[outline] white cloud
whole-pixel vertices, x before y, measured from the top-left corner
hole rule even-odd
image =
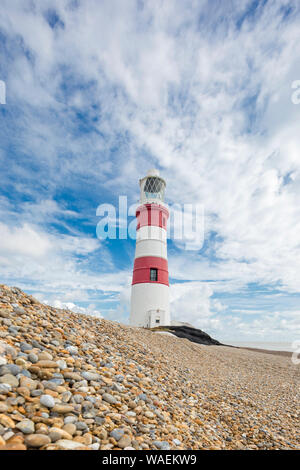
[[[65,302],[73,300],[86,301],[90,298],[86,294],[87,290],[110,292],[119,292],[122,288],[127,273],[117,270],[111,271],[110,259],[106,249],[99,240],[79,234],[75,236],[63,234],[52,231],[47,224],[48,211],[46,211],[43,218],[42,213],[38,214],[40,225],[35,225],[20,221],[20,225],[15,225],[0,223],[0,260],[2,271],[2,280],[10,285],[17,282],[19,287],[36,291],[44,297],[51,293],[52,301],[59,295]],[[106,260],[103,272],[92,272],[86,263],[90,256],[94,255],[99,253],[99,262]],[[36,208],[31,207],[31,212],[35,213]],[[44,219],[44,228],[42,223]]]
[[[211,298],[213,291],[208,284],[192,282],[190,283],[180,283],[172,284],[170,289],[171,297],[171,305],[172,319],[191,323],[194,327],[204,328],[216,320],[213,317],[214,313],[213,309],[216,309],[216,305],[212,302]]]
[[[84,237],[76,237],[68,235],[63,235],[53,234],[42,231],[39,227],[25,223],[21,226],[10,226],[0,223],[0,255],[9,262],[11,256],[15,258],[19,256],[43,260],[49,259],[54,254],[58,252],[62,252],[68,255],[68,253],[86,255],[96,250],[99,246],[99,242],[95,239]]]
[[[56,308],[70,310],[76,313],[85,314],[98,317],[99,318],[103,318],[101,312],[100,312],[93,307],[95,306],[90,306],[86,308],[85,307],[81,307],[77,305],[72,302],[62,302],[59,300],[55,300],[49,304]],[[48,302],[44,300],[43,303],[48,303]]]
[[[42,258],[49,254],[49,253],[54,247],[47,235],[37,231],[31,226],[25,224],[21,227],[9,227],[2,223],[0,223],[0,256],[4,259],[10,259],[11,254],[15,257],[22,255],[34,258]]]
[[[206,237],[212,232],[218,233],[218,239],[210,245],[210,257],[170,250],[170,275],[176,280],[193,280],[189,287],[176,283],[177,294],[173,298],[174,316],[188,311],[192,321],[217,328],[225,316],[220,303],[212,297],[214,293],[243,292],[248,283],[279,286],[289,293],[300,293],[300,228],[299,117],[300,107],[291,103],[291,83],[299,77],[300,51],[299,6],[295,4],[293,14],[284,22],[281,7],[290,5],[287,1],[277,1],[258,6],[255,18],[245,18],[239,30],[236,24],[251,2],[215,3],[207,1],[143,3],[106,1],[87,0],[72,7],[70,1],[14,2],[3,0],[1,27],[8,38],[21,38],[26,55],[16,52],[13,60],[7,64],[8,99],[22,107],[22,115],[14,121],[17,130],[14,140],[47,177],[50,192],[83,175],[95,184],[90,184],[90,190],[94,195],[100,185],[112,194],[127,193],[131,199],[138,195],[137,180],[150,166],[159,165],[167,181],[167,196],[171,202],[192,202],[204,204]],[[38,280],[53,289],[72,290],[91,287],[122,292],[128,272],[97,274],[82,271],[75,258],[81,254],[87,257],[96,250],[96,242],[87,237],[51,235],[40,227],[46,217],[81,217],[57,205],[49,197],[39,204],[28,203],[21,221],[15,226],[6,220],[1,225],[4,242],[0,248],[6,276]],[[76,133],[76,114],[72,107],[89,114],[93,105],[98,106],[100,118],[88,135]],[[35,185],[29,189],[27,183],[28,171],[13,161],[15,190],[25,194],[39,195]],[[239,324],[234,316],[231,321],[238,331],[261,333],[267,324],[271,332],[276,327],[262,315],[262,322],[254,322],[250,330],[241,311]],[[65,27],[51,29],[45,19],[48,8],[55,8]],[[60,87],[71,77],[75,84],[84,85],[64,96]],[[121,135],[128,135],[126,146],[119,145],[117,156],[109,154]],[[128,305],[128,296],[121,294],[121,305]],[[6,207],[6,213],[11,218],[15,211]],[[65,148],[72,157],[63,158]],[[127,308],[120,307],[122,319]],[[213,281],[204,288],[205,280]],[[279,317],[271,317],[279,324]]]

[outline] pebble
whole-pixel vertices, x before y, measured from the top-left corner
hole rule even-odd
[[[94,443],[89,446],[91,450],[99,450],[100,446],[100,444],[98,443]]]
[[[17,375],[17,378],[19,379],[22,377],[20,376],[25,376],[29,378],[31,377],[31,373],[27,370],[26,369],[22,369],[20,373],[20,374]]]
[[[123,375],[118,374],[115,376],[115,380],[118,382],[123,382],[125,378]]]
[[[67,424],[72,423],[72,424],[76,423],[77,419],[78,421],[77,417],[73,416],[68,416],[64,418],[64,423]]]
[[[9,393],[12,389],[12,386],[10,384],[6,383],[0,383],[0,394],[5,394],[5,395]]]
[[[39,358],[38,357],[35,353],[31,352],[28,356],[28,360],[32,363],[34,364],[38,362]]]
[[[81,379],[82,379],[80,374],[75,372],[65,371],[63,374],[65,379],[70,379],[76,381],[81,381]]]
[[[123,449],[131,445],[131,438],[127,435],[123,435],[125,436],[121,437],[117,444],[118,446],[119,447]]]
[[[113,386],[113,390],[117,391],[118,393],[122,393],[124,391],[124,387],[121,385],[117,383],[114,383]]]
[[[17,364],[17,365],[22,367],[23,369],[21,370],[24,370],[24,367],[26,367],[26,361],[23,357],[19,357],[15,360],[15,364]],[[16,375],[21,372],[21,371],[20,367],[19,370],[13,375]],[[11,373],[13,373],[12,370]]]
[[[51,369],[56,368],[58,367],[56,362],[49,360],[39,360],[35,365],[36,367],[43,368]]]
[[[12,430],[15,426],[15,424],[14,422],[10,417],[5,415],[6,414],[0,414],[0,424],[6,428],[12,428]]]
[[[72,355],[77,355],[78,353],[78,348],[73,346],[70,346],[66,347],[66,350]]]
[[[110,432],[110,436],[114,438],[117,441],[123,437],[125,431],[123,430],[125,429],[115,429]]]
[[[75,434],[77,429],[74,423],[68,423],[64,425],[63,428],[66,432],[72,436]]]
[[[33,421],[26,419],[22,421],[18,423],[17,423],[15,427],[24,434],[30,434],[34,433],[35,429],[35,425],[34,425]]]
[[[166,441],[154,441],[153,443],[158,449],[163,450],[170,450],[170,444]]]
[[[146,401],[147,399],[147,395],[144,393],[142,393],[138,395],[138,398],[141,400]]]
[[[9,364],[5,365],[0,368],[0,376],[2,376],[6,374],[10,374],[15,376],[21,372],[21,369],[17,364],[18,359],[16,359],[16,364]]]
[[[67,365],[65,361],[63,360],[59,360],[57,361],[56,361],[59,368],[59,369],[63,370],[67,368]]]
[[[75,450],[84,447],[84,444],[81,443],[76,441],[64,439],[63,439],[56,441],[56,445],[60,447],[61,449],[66,450]]]
[[[22,352],[24,352],[28,351],[32,349],[32,345],[25,342],[21,342],[20,344],[20,348]]]
[[[10,374],[4,374],[4,375],[0,377],[0,383],[8,384],[12,387],[18,387],[19,383],[19,381],[14,375]]]
[[[25,312],[24,308],[19,306],[18,304],[12,304],[14,313],[20,314],[24,314]]]
[[[25,443],[28,447],[39,448],[44,446],[50,443],[51,441],[49,437],[43,434],[30,434],[25,437]]]
[[[14,435],[14,432],[10,431],[9,431],[4,434],[3,435],[3,439],[6,441],[10,440]]]
[[[44,351],[38,354],[38,360],[41,361],[52,361],[53,357],[49,352],[45,351]]]
[[[41,395],[40,400],[41,405],[44,406],[48,408],[53,408],[55,406],[55,402],[53,397],[50,395],[44,394],[46,395]]]
[[[76,421],[76,429],[80,431],[84,431],[88,430],[88,426],[87,423],[86,423],[82,421],[78,421],[77,423]]]
[[[30,390],[35,390],[37,388],[38,382],[32,379],[25,376],[22,376],[20,379],[20,386],[22,387],[26,387]]]
[[[9,311],[5,310],[6,309],[1,309],[0,312],[0,317],[4,318],[8,318],[9,316]]]
[[[62,404],[57,404],[51,409],[55,412],[60,414],[64,414],[69,413],[73,411],[74,411],[74,407],[72,405]]]
[[[177,439],[173,439],[173,442],[175,446],[179,446],[183,443],[181,441]]]
[[[118,403],[118,400],[112,395],[108,393],[104,393],[102,397],[104,401],[105,401],[111,404],[115,404]]]
[[[62,400],[64,403],[68,403],[70,400],[72,396],[72,393],[69,391],[67,391],[63,393],[62,396]]]
[[[81,374],[83,378],[89,381],[96,381],[100,380],[100,378],[99,374],[95,373],[87,372],[82,372],[82,374]]]
[[[72,435],[71,435],[66,431],[60,428],[55,427],[51,427],[49,431],[49,436],[51,440],[51,442],[55,442],[61,439],[73,440],[72,439]]]

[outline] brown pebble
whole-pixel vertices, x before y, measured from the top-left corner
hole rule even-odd
[[[51,441],[49,437],[43,434],[32,434],[25,437],[25,442],[27,446],[35,448],[38,448],[50,443]]]

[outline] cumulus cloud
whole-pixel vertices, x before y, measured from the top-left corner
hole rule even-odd
[[[0,256],[4,258],[9,257],[12,255],[16,257],[20,255],[36,258],[42,258],[49,254],[53,245],[46,235],[37,231],[32,227],[25,223],[22,227],[9,227],[2,223],[0,225],[0,232],[1,236],[0,241]]]
[[[296,311],[300,295],[300,229],[299,116],[300,108],[291,102],[292,82],[299,78],[299,5],[285,0],[270,2],[212,2],[208,1],[140,2],[132,0],[126,2],[88,0],[84,2],[3,0],[0,28],[6,39],[2,69],[7,86],[7,107],[3,119],[0,160],[2,189],[11,196],[0,199],[2,209],[1,228],[3,244],[0,248],[4,279],[40,281],[48,290],[73,291],[92,289],[115,293],[120,298],[118,310],[105,306],[111,316],[117,311],[122,319],[128,314],[128,296],[125,292],[132,264],[119,261],[124,250],[102,245],[100,258],[108,267],[100,272],[89,261],[98,255],[95,234],[86,233],[86,227],[95,226],[95,209],[100,202],[114,202],[117,194],[127,194],[133,203],[137,197],[137,180],[151,166],[158,166],[167,180],[167,197],[170,202],[203,204],[205,217],[205,241],[202,249],[192,254],[169,242],[170,273],[172,280],[172,312],[177,319],[184,311],[185,318],[210,331],[236,331],[241,335],[276,334],[280,327],[291,337],[297,320],[282,312]],[[255,309],[259,318],[246,313],[249,292],[260,304],[260,287],[273,290],[272,302]],[[278,289],[288,295],[285,300],[289,307],[276,307]],[[60,229],[55,232],[45,223],[46,219],[53,224],[60,219]],[[22,217],[16,207],[22,206]],[[254,318],[250,327],[248,317]]]
[[[51,305],[56,308],[70,310],[76,313],[85,314],[93,316],[95,316],[98,318],[103,318],[101,314],[97,309],[96,311],[93,305],[91,305],[87,307],[81,307],[71,302],[62,302],[59,300],[54,300],[54,302],[51,302]],[[48,303],[48,302],[44,300],[44,303]]]
[[[86,292],[119,292],[123,285],[124,272],[118,269],[110,270],[109,254],[106,249],[97,239],[80,234],[72,235],[58,232],[48,225],[48,210],[44,213],[39,213],[39,225],[35,225],[28,222],[23,222],[20,214],[19,225],[0,223],[0,257],[2,281],[9,284],[16,283],[22,288],[29,289],[41,300],[51,293],[51,304],[57,300],[66,304],[72,300],[90,303],[91,295]],[[88,261],[92,256],[99,257],[99,266],[96,272],[89,266]],[[30,212],[35,212],[37,208],[31,207]],[[25,212],[24,219],[28,218],[29,213]],[[55,205],[55,212],[60,211]],[[101,265],[103,270],[99,272]]]

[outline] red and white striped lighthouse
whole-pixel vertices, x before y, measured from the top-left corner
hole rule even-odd
[[[164,202],[164,196],[166,184],[163,178],[160,177],[158,170],[153,169],[148,172],[146,176],[140,180],[140,204],[136,211],[137,223],[136,246],[132,284],[130,322],[131,326],[146,327],[151,328],[155,326],[164,325],[170,325],[169,292],[168,266],[167,255],[167,223],[169,215],[168,207]]]

